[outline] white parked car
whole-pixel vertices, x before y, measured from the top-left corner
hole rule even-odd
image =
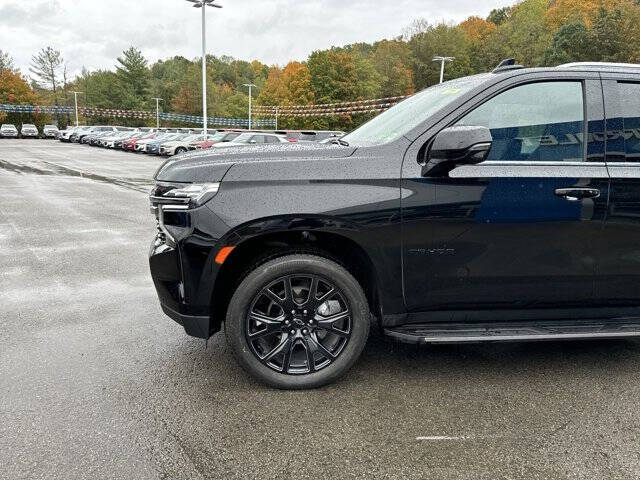
[[[45,125],[43,128],[43,134],[45,138],[51,138],[55,139],[59,137],[60,133],[60,132],[57,126],[53,125]]]
[[[179,135],[175,133],[160,132],[155,135],[149,138],[144,139],[136,142],[135,147],[135,152],[154,153],[158,152],[149,152],[149,145],[159,143],[164,140],[168,141],[173,139]]]
[[[17,138],[18,136],[18,131],[14,125],[10,124],[2,124],[0,127],[0,137],[5,138]]]
[[[182,135],[177,138],[167,142],[160,145],[159,151],[159,155],[170,156],[176,155],[187,152],[189,149],[189,145],[193,142],[204,141],[204,135],[193,135],[185,134],[187,135]]]
[[[62,142],[67,142],[67,143],[71,141],[71,138],[70,138],[79,127],[67,127],[66,129],[59,132],[59,134],[58,139]]]
[[[37,128],[34,124],[23,124],[20,133],[22,138],[38,138],[39,136],[39,132]]]
[[[123,132],[117,132],[112,135],[108,135],[102,138],[98,142],[99,145],[106,148],[111,148],[111,149],[115,148],[116,142],[125,138],[128,138],[138,132],[135,131],[127,131]]]
[[[255,132],[248,132],[240,135],[230,142],[224,143],[217,143],[212,146],[212,148],[226,148],[235,146],[258,145],[290,143],[285,136],[281,135]]]

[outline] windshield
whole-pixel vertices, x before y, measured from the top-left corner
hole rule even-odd
[[[350,144],[367,146],[384,144],[392,141],[408,133],[435,113],[461,96],[482,83],[486,80],[487,75],[479,75],[450,81],[431,87],[416,94],[384,112],[344,137],[342,139]]]
[[[255,134],[253,133],[243,133],[237,137],[231,142],[234,143],[243,143],[243,144],[247,143],[252,139]]]
[[[219,132],[211,136],[208,136],[207,139],[208,141],[212,141],[216,142],[219,141],[224,140],[228,133],[224,132]]]

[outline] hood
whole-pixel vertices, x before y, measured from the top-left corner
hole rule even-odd
[[[345,147],[332,144],[301,144],[288,143],[260,146],[240,146],[214,150],[210,149],[188,153],[167,161],[159,168],[154,177],[157,181],[174,182],[216,182],[221,180],[232,165],[239,163],[258,163],[282,160],[296,160],[303,161],[350,157],[355,151],[356,147]]]

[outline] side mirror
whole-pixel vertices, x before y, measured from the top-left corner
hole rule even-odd
[[[445,176],[458,165],[469,165],[481,163],[487,158],[492,146],[492,136],[489,128],[478,126],[453,126],[445,129],[438,133],[433,141],[427,156],[427,162],[422,171],[422,176],[437,177]]]

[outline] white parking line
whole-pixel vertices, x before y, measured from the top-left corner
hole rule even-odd
[[[419,441],[460,441],[469,440],[475,437],[469,436],[420,436],[415,439]]]

